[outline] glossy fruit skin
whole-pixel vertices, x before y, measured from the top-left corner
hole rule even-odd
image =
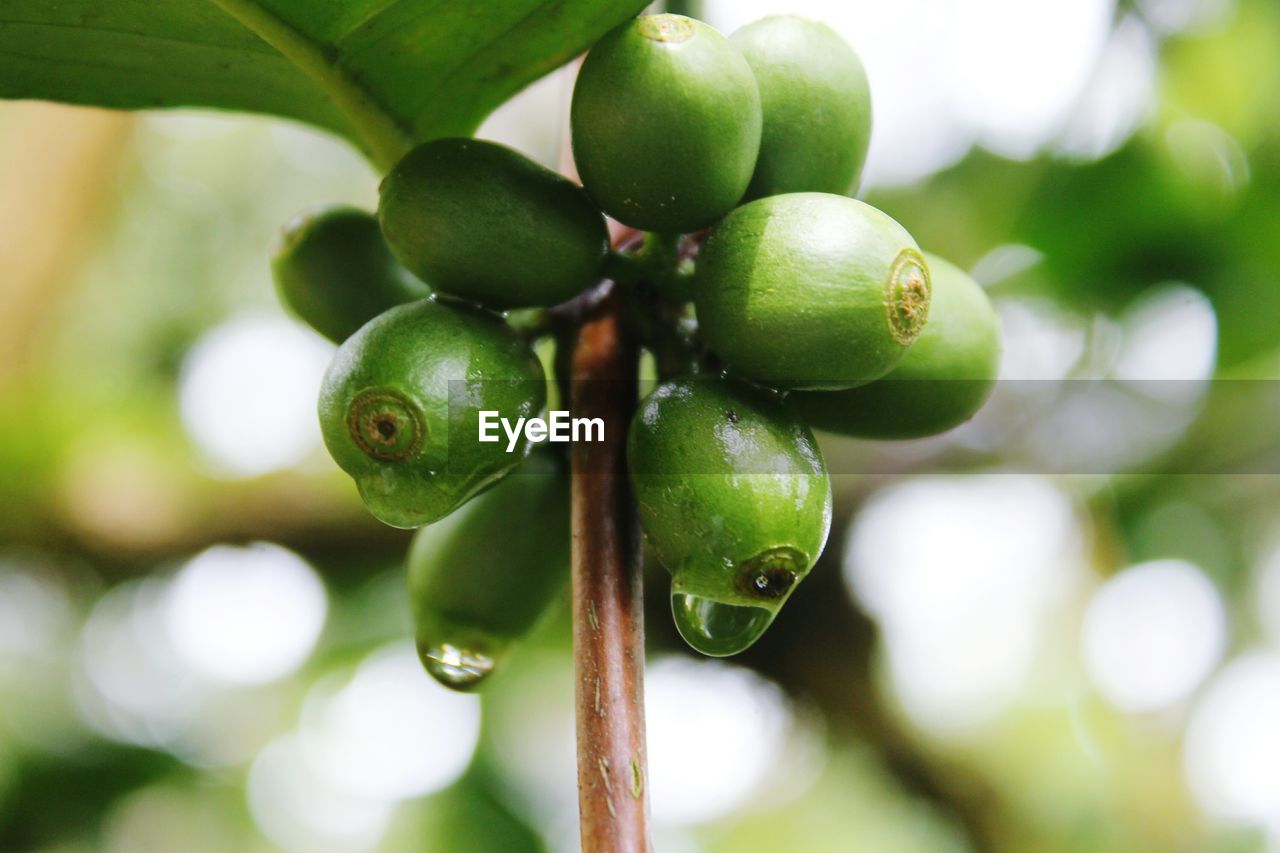
[[[442,303],[430,298],[394,308],[369,322],[340,347],[322,383],[318,409],[325,444],[337,464],[352,476],[368,509],[383,522],[394,527],[415,528],[438,520],[515,468],[527,454],[527,445],[508,455],[505,443],[478,442],[478,410],[495,410],[508,419],[535,416],[545,403],[545,379],[540,363],[529,348],[500,318],[475,307]]]
[[[741,199],[749,184],[760,144],[762,118],[758,88],[750,68],[736,47],[717,31],[702,22],[676,15],[653,15],[631,20],[603,37],[584,60],[573,95],[571,118],[574,157],[586,190],[606,213],[625,224],[645,231],[683,233],[701,229],[728,213]]]
[[[771,16],[739,29],[731,37],[753,70],[760,90],[763,112],[763,136],[755,171],[746,196],[750,199],[795,192],[855,193],[870,144],[872,124],[871,96],[864,67],[854,50],[827,25],[795,16]]]
[[[933,297],[928,324],[898,366],[882,379],[859,388],[834,392],[802,392],[791,395],[787,400],[812,427],[839,434],[870,439],[913,439],[939,434],[962,424],[976,414],[990,395],[999,373],[1001,346],[999,318],[981,286],[960,269],[937,256],[925,254],[933,280]]]
[[[832,497],[826,466],[810,430],[774,393],[734,380],[701,378],[675,380],[660,385],[643,403],[630,425],[627,449],[629,471],[641,527],[658,558],[673,575],[672,591],[705,597],[721,603],[759,607],[776,612],[815,563],[825,544],[831,523]]]
[[[604,217],[580,187],[510,148],[477,139],[451,138],[428,142],[412,150],[394,167],[381,186],[379,218],[389,246],[403,264],[437,290],[496,310],[551,306],[570,299],[595,281],[610,247]]]
[[[507,478],[441,521],[422,528],[414,537],[408,560],[408,582],[418,650],[429,670],[438,663],[439,649],[448,644],[488,662],[489,668],[498,666],[511,644],[527,635],[569,579],[570,525],[569,492],[566,465],[552,452],[541,448]],[[457,689],[471,689],[483,682],[483,678],[443,682]]]
[[[898,365],[928,317],[929,273],[914,239],[893,219],[871,206],[846,197],[820,193],[797,193],[767,197],[740,207],[718,224],[703,246],[696,268],[694,295],[698,319],[707,342],[733,372],[773,387],[788,389],[842,389],[876,380]]]
[[[280,299],[292,312],[318,332],[338,344],[345,340],[365,323],[394,306],[429,296],[432,290],[399,264],[385,243],[377,219],[371,214],[352,207],[331,207],[303,213],[288,223],[272,253],[272,273]]]

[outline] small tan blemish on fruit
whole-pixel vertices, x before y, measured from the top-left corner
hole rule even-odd
[[[669,43],[680,43],[689,39],[694,33],[694,26],[692,21],[684,16],[669,14],[660,14],[644,17],[639,20],[638,30],[642,36],[656,42]]]
[[[386,389],[370,389],[357,396],[348,407],[348,430],[353,440],[363,453],[372,458],[388,462],[399,462],[414,454],[421,446],[426,430],[416,406],[397,391]]]
[[[897,342],[903,346],[910,346],[922,331],[927,321],[931,298],[931,281],[929,271],[921,254],[913,248],[907,248],[900,253],[892,265],[886,280],[884,297],[887,317],[891,333]]]

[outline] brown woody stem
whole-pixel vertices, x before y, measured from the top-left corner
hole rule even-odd
[[[652,849],[648,834],[648,789],[643,694],[644,634],[639,533],[625,468],[624,451],[628,424],[637,403],[639,348],[622,317],[623,294],[617,286],[607,282],[581,321],[571,361],[571,404],[575,417],[603,419],[604,442],[574,444],[572,454],[572,569],[576,712],[581,841],[584,853],[640,853]]]

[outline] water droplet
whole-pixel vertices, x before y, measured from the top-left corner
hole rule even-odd
[[[429,674],[444,686],[454,690],[463,691],[473,690],[492,673],[496,663],[495,659],[487,655],[471,651],[446,643],[443,643],[424,649],[420,649],[420,657]]]
[[[705,597],[680,593],[672,593],[672,609],[675,623],[683,639],[692,647],[705,655],[719,657],[736,654],[746,649],[762,636],[775,617],[773,611],[759,607],[725,604]]]

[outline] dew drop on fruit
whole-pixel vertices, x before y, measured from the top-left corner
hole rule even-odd
[[[421,651],[421,659],[429,674],[444,686],[454,690],[464,691],[473,689],[492,673],[496,662],[492,657],[447,643],[443,643]]]
[[[746,649],[762,636],[774,618],[774,612],[765,608],[726,604],[705,597],[676,592],[672,594],[672,610],[675,623],[683,639],[696,650],[706,655],[719,657],[736,654]]]

